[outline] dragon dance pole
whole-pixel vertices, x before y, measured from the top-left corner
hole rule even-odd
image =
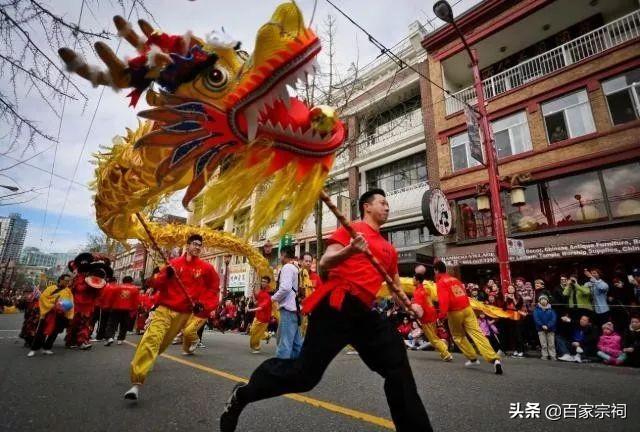
[[[411,308],[411,301],[404,292],[395,282],[382,266],[376,257],[372,254],[370,250],[366,249],[364,253],[374,267],[384,279],[392,292],[399,298],[407,312],[413,317],[415,314]],[[331,199],[323,189],[320,194],[320,199],[323,201],[344,227],[352,238],[356,238],[358,234],[353,228],[345,217],[331,200]]]
[[[167,267],[172,267],[167,257],[162,250],[158,245],[155,239],[149,229],[141,214],[137,211],[136,215],[144,229],[155,250],[157,250],[161,256],[164,262]],[[193,300],[187,291],[183,283],[179,277],[177,273],[176,274],[174,268],[174,275],[179,285],[193,308],[195,304]]]

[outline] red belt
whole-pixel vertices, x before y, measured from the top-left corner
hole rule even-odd
[[[375,296],[367,291],[352,285],[341,285],[333,286],[327,283],[328,284],[323,284],[305,299],[302,304],[302,313],[307,314],[311,313],[327,295],[330,295],[329,299],[329,303],[331,307],[337,310],[341,310],[343,302],[347,294],[351,294],[361,300],[365,305],[370,306],[375,299]]]

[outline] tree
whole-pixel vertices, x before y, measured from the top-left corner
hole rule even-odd
[[[124,251],[124,247],[118,242],[108,237],[102,232],[96,233],[87,233],[87,242],[84,247],[85,251],[92,252],[101,253],[111,257],[115,257],[115,255]]]
[[[17,143],[25,145],[24,149],[34,146],[36,140],[55,142],[57,138],[49,131],[39,126],[36,120],[25,115],[20,105],[32,93],[58,117],[62,117],[62,106],[68,99],[86,101],[87,97],[62,68],[55,52],[61,46],[73,46],[80,49],[97,40],[106,39],[117,36],[102,29],[94,30],[86,28],[81,24],[84,13],[94,14],[91,8],[99,0],[83,0],[77,22],[73,22],[62,14],[56,11],[54,7],[36,0],[0,0],[0,128],[3,132],[3,138],[10,143],[8,149],[3,149],[8,154]],[[149,15],[143,0],[118,0],[123,12],[128,9]]]

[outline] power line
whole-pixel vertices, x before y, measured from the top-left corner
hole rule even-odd
[[[93,126],[94,121],[98,111],[106,88],[103,86],[95,109],[90,121],[89,127],[85,136],[82,147],[79,153],[74,169],[72,177],[72,181],[74,181],[89,137]],[[52,237],[51,243],[53,243],[53,239],[57,233],[62,216],[64,213],[72,185],[72,182],[67,189],[61,210],[58,216],[55,228]],[[135,6],[137,0],[133,0],[130,11],[126,20],[129,21],[134,10]],[[118,43],[115,53],[117,54],[122,44],[122,37]]]
[[[46,225],[48,209],[53,181],[53,177],[57,156],[58,148],[65,111],[66,105],[66,97],[63,100],[57,135],[55,144],[54,155],[51,166],[50,176],[46,199],[45,210],[43,217],[42,229],[41,230],[40,244],[42,244],[46,235]],[[82,0],[77,26],[79,29],[81,22],[85,4],[85,0]],[[79,38],[76,36],[74,43],[74,52],[77,47]],[[68,92],[69,84],[68,80],[65,92],[66,94]]]
[[[378,40],[368,31],[330,0],[324,0],[331,6],[365,34],[370,42],[380,50],[382,54],[386,55],[397,64],[400,69],[407,68],[426,80],[430,83],[444,92],[452,98],[467,106],[476,112],[476,109],[468,103],[460,99],[448,90],[433,81],[428,77],[407,63]]]
[[[24,165],[30,167],[48,174],[50,173],[50,171],[41,167],[26,162],[26,160],[21,160],[8,155],[0,154],[1,157],[3,157],[19,162],[16,164],[12,165],[12,167],[18,165]],[[66,177],[54,173],[53,176],[60,179],[68,181],[76,185],[84,187],[90,189],[87,185],[76,181]],[[50,146],[47,150],[51,148]]]

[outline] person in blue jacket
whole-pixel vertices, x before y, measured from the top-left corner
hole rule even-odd
[[[548,296],[543,294],[539,298],[535,309],[533,315],[541,346],[541,359],[548,360],[556,360],[555,337],[555,332],[557,316],[550,304]]]

